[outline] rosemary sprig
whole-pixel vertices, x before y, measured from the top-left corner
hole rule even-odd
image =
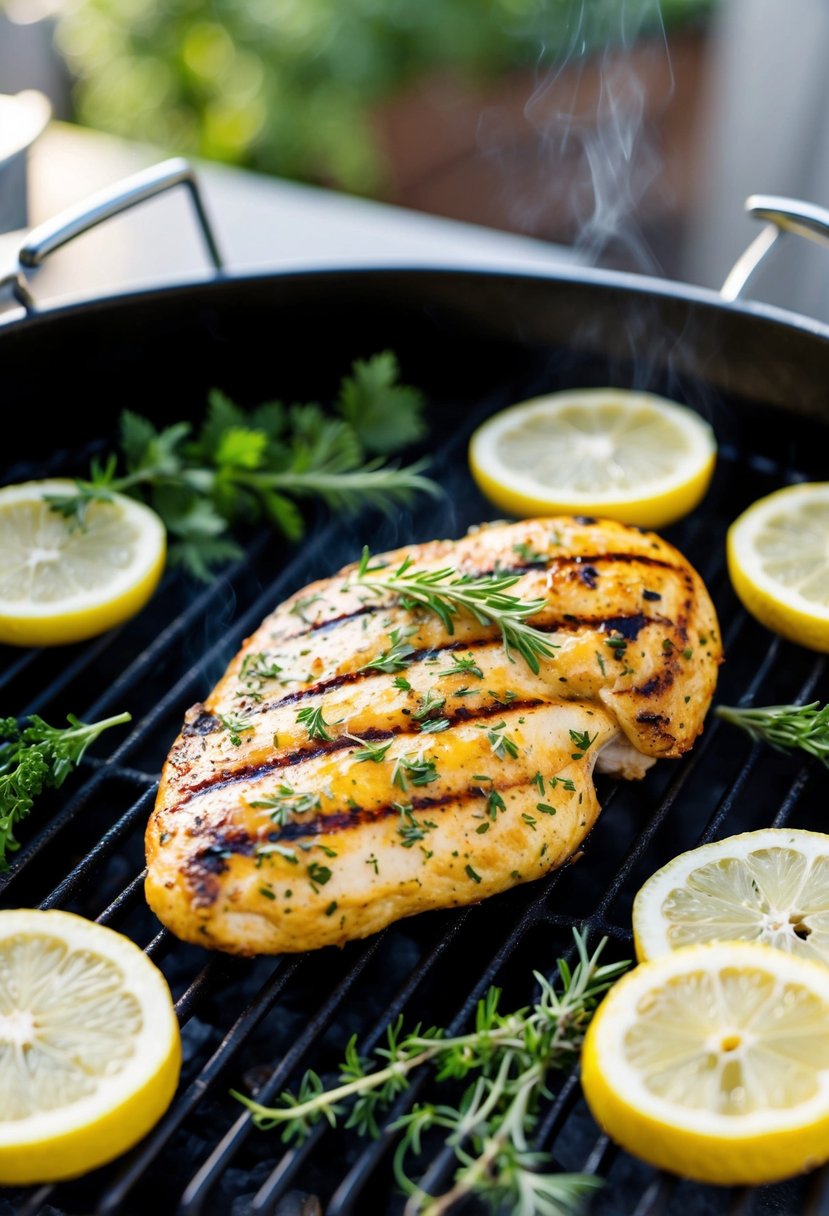
[[[783,705],[745,708],[724,706],[717,707],[714,714],[744,730],[756,741],[763,741],[779,751],[801,750],[815,757],[829,768],[829,704],[821,707],[819,701],[803,705]]]
[[[370,761],[379,763],[383,761],[394,740],[393,738],[383,742],[377,742],[346,732],[345,736],[361,746],[351,754],[351,758],[360,763]]]
[[[0,871],[7,868],[7,854],[21,847],[13,835],[16,825],[29,814],[37,798],[45,788],[59,788],[80,761],[87,749],[102,732],[131,720],[130,713],[122,713],[94,723],[85,724],[69,713],[67,727],[52,727],[37,715],[30,715],[24,728],[13,718],[0,719]]]
[[[368,1057],[360,1055],[354,1035],[346,1046],[338,1083],[328,1089],[316,1072],[306,1072],[297,1093],[283,1092],[278,1106],[268,1107],[238,1093],[233,1094],[251,1111],[255,1123],[264,1130],[281,1127],[284,1142],[301,1142],[321,1119],[335,1126],[348,1110],[345,1126],[372,1137],[380,1135],[379,1119],[409,1085],[410,1074],[430,1063],[436,1068],[436,1083],[466,1081],[457,1105],[418,1103],[392,1126],[402,1134],[393,1162],[397,1181],[408,1195],[407,1216],[441,1216],[452,1206],[473,1195],[485,1201],[492,1211],[509,1211],[519,1216],[551,1216],[573,1212],[581,1195],[600,1184],[594,1177],[545,1172],[549,1158],[529,1147],[537,1122],[540,1099],[548,1094],[548,1073],[569,1067],[577,1060],[584,1034],[598,1000],[626,968],[626,963],[599,965],[604,941],[590,955],[584,936],[574,930],[578,961],[572,971],[564,959],[558,960],[558,989],[539,972],[534,973],[540,991],[532,1005],[507,1014],[499,1012],[500,990],[492,987],[478,1004],[474,1031],[452,1037],[437,1027],[403,1033],[401,1017],[387,1029],[385,1044]],[[408,1157],[421,1155],[424,1134],[437,1128],[454,1150],[458,1165],[451,1189],[441,1196],[427,1195],[407,1173]]]
[[[520,580],[521,574],[494,574],[483,577],[460,575],[451,567],[420,571],[412,570],[413,560],[407,556],[394,572],[383,574],[385,566],[371,563],[371,552],[365,546],[353,580],[379,595],[384,591],[398,596],[402,605],[408,610],[423,608],[437,615],[450,635],[454,634],[455,618],[462,609],[482,624],[498,625],[507,655],[511,658],[513,650],[518,651],[536,675],[540,669],[540,658],[550,658],[558,647],[549,641],[546,635],[527,623],[527,618],[541,611],[547,605],[544,599],[523,600],[506,592]]]

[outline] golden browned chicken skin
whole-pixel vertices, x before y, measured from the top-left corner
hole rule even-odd
[[[460,612],[452,635],[432,612],[407,610],[391,594],[376,595],[353,581],[353,566],[305,588],[275,609],[245,643],[205,703],[192,707],[167,760],[146,837],[148,902],[164,924],[183,939],[239,954],[299,951],[368,936],[398,918],[429,909],[467,904],[544,874],[574,854],[600,812],[592,778],[593,768],[639,778],[657,757],[680,757],[697,739],[713,694],[722,651],[716,614],[701,579],[680,553],[657,535],[611,521],[564,517],[482,526],[463,538],[410,546],[382,557],[393,567],[408,554],[417,570],[451,566],[460,574],[521,573],[510,594],[546,602],[531,622],[556,648],[535,675],[520,654],[507,655],[498,629]],[[399,661],[367,666],[388,656],[397,641]]]

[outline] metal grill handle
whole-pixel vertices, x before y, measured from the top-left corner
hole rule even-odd
[[[823,245],[829,245],[829,209],[794,199],[776,196],[752,195],[746,200],[745,209],[751,216],[768,221],[766,225],[738,259],[725,279],[720,293],[725,300],[732,301],[737,299],[773,245],[784,232],[796,234]]]
[[[35,306],[22,268],[38,268],[51,253],[103,222],[120,214],[177,186],[184,186],[189,194],[209,260],[216,271],[223,270],[223,262],[192,166],[183,158],[173,158],[139,172],[103,190],[34,229],[30,232],[18,255],[20,269],[0,282],[0,286],[10,285],[13,294],[28,312],[34,311]]]

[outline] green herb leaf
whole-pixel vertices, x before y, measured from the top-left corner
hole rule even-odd
[[[425,608],[439,617],[447,633],[454,634],[455,617],[461,609],[473,616],[479,623],[498,625],[508,658],[516,649],[535,674],[540,671],[540,658],[550,658],[558,646],[550,642],[547,636],[527,623],[526,618],[539,612],[547,605],[544,599],[524,601],[506,593],[520,579],[520,575],[494,575],[481,578],[459,575],[450,567],[434,570],[416,571],[411,569],[412,561],[407,557],[393,574],[384,573],[385,567],[371,566],[371,554],[366,546],[352,580],[378,595],[385,591],[397,595],[405,609]]]
[[[793,704],[759,707],[738,707],[720,706],[715,709],[716,716],[746,731],[753,740],[765,742],[777,750],[785,752],[800,750],[816,758],[829,768],[829,704],[822,706],[816,701],[802,706]]]
[[[327,728],[335,723],[326,722],[323,715],[323,704],[317,706],[307,706],[296,713],[296,723],[305,725],[307,730],[309,739],[315,739],[325,741],[332,741],[332,737]]]
[[[572,968],[560,959],[555,984],[536,971],[537,995],[531,1005],[506,1014],[500,1010],[501,991],[492,987],[477,1005],[473,1030],[451,1036],[438,1027],[405,1031],[400,1017],[387,1027],[385,1041],[369,1055],[361,1055],[354,1037],[347,1042],[337,1081],[328,1087],[313,1070],[306,1073],[296,1093],[283,1092],[277,1105],[268,1107],[235,1092],[261,1129],[281,1128],[284,1142],[301,1143],[322,1119],[335,1126],[341,1121],[360,1136],[378,1136],[380,1119],[410,1085],[410,1075],[431,1066],[437,1087],[448,1085],[455,1102],[445,1099],[437,1104],[418,1102],[392,1126],[401,1137],[394,1159],[395,1178],[406,1194],[420,1193],[406,1171],[407,1157],[421,1155],[425,1132],[436,1129],[455,1153],[458,1164],[450,1193],[429,1198],[430,1210],[443,1212],[471,1197],[487,1201],[492,1210],[539,1216],[575,1213],[582,1195],[598,1185],[596,1178],[543,1172],[547,1159],[527,1148],[537,1125],[539,1101],[549,1096],[552,1072],[572,1069],[597,1002],[628,964],[600,964],[604,942],[590,955],[583,937],[575,932],[577,963]],[[465,869],[472,883],[481,881],[473,866]]]
[[[399,369],[396,357],[391,351],[385,351],[366,361],[358,360],[353,363],[351,375],[342,380],[338,405],[339,412],[354,430],[365,450],[371,453],[385,455],[393,453],[423,437],[426,432],[422,395],[415,389],[398,383]]]
[[[267,520],[294,542],[305,533],[305,521],[295,499],[319,498],[336,511],[354,511],[370,505],[388,513],[399,504],[409,504],[419,492],[439,496],[438,486],[422,475],[423,463],[400,469],[371,454],[396,450],[422,432],[419,393],[396,383],[397,369],[393,354],[386,353],[356,365],[343,384],[338,405],[345,417],[333,417],[313,403],[286,408],[274,401],[247,412],[216,389],[210,393],[205,417],[194,438],[190,423],[180,422],[159,430],[145,418],[126,410],[121,416],[120,443],[124,472],[119,475],[117,454],[92,461],[89,479],[76,481],[74,493],[49,497],[49,505],[77,527],[85,527],[91,503],[110,500],[114,492],[130,494],[144,501],[160,515],[169,534],[169,561],[182,565],[198,578],[208,579],[216,566],[238,557],[241,551],[230,530]]]
[[[14,835],[15,827],[29,814],[42,790],[59,788],[80,762],[87,749],[104,731],[131,721],[130,713],[123,713],[88,725],[72,715],[67,715],[68,727],[51,727],[38,714],[26,718],[27,725],[21,726],[14,718],[0,719],[0,871],[8,867],[8,854],[17,850],[20,846]]]

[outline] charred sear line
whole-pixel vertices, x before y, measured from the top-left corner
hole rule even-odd
[[[636,716],[636,721],[642,726],[649,729],[654,735],[672,745],[676,742],[676,736],[666,728],[670,723],[670,719],[664,715],[648,711],[641,711]]]
[[[222,729],[221,723],[216,716],[212,714],[201,704],[196,704],[190,711],[182,731],[184,736],[204,736],[218,731]]]
[[[672,669],[666,669],[653,676],[640,686],[627,690],[630,694],[650,698],[664,692],[674,684],[675,674]]]
[[[628,616],[601,616],[569,614],[561,618],[533,623],[535,628],[543,633],[574,632],[583,629],[592,629],[602,632],[615,632],[630,640],[635,640],[646,625],[653,623],[672,624],[666,618],[635,613]],[[298,703],[336,688],[384,676],[383,671],[365,666],[357,670],[324,678],[302,689],[288,693],[259,707],[261,713],[283,706]],[[449,641],[439,646],[415,650],[407,659],[407,666],[412,667],[451,652],[485,648],[500,649],[503,644],[499,636]]]
[[[550,554],[550,567],[582,566],[587,565],[591,567],[601,564],[639,564],[653,568],[658,568],[680,573],[680,568],[668,561],[643,554],[624,552],[611,552],[600,554],[570,555],[562,555]]]
[[[357,746],[350,737],[341,736],[327,741],[320,741],[316,746],[276,755],[257,765],[243,765],[232,771],[213,775],[189,787],[182,787],[183,798],[167,810],[174,815],[193,799],[215,790],[223,789],[246,780],[256,780],[276,770],[295,767],[317,757]],[[496,716],[503,717],[540,707],[544,702],[536,697],[512,701],[507,708],[500,702],[483,704],[471,710],[463,706],[446,715],[451,726]],[[408,729],[401,726],[386,730],[375,728],[361,729],[360,738],[370,742],[376,742],[396,737],[415,737],[422,740],[423,736],[418,723],[416,728]]]
[[[229,868],[228,858],[234,854],[253,855],[255,848],[255,843],[243,828],[228,830],[221,827],[216,827],[209,830],[210,843],[188,858],[183,867],[186,880],[193,894],[193,906],[206,907],[216,902],[221,890],[219,879]]]
[[[313,836],[331,835],[400,814],[400,803],[393,801],[369,808],[355,806],[346,811],[339,811],[296,822],[292,822],[268,832],[265,838],[269,843],[287,842]],[[414,795],[407,798],[407,804],[413,812],[434,812],[451,805],[461,806],[472,801],[488,799],[492,791],[489,786],[470,785],[466,789],[447,792],[441,795]],[[498,786],[498,793],[506,793],[529,786],[530,782],[526,779]]]
[[[582,568],[578,576],[593,588],[599,575],[592,567],[600,563],[640,563],[644,565],[679,572],[679,568],[673,563],[647,555],[622,552],[573,555],[562,555],[551,552],[548,556],[548,566],[553,567],[575,566]],[[373,615],[396,606],[397,600],[378,597],[351,612],[314,622],[304,629],[278,637],[280,642],[289,642],[332,629],[364,615]],[[478,579],[504,575],[538,574],[543,568],[536,562],[501,564],[485,568],[469,566],[461,562],[457,568],[457,574]]]

